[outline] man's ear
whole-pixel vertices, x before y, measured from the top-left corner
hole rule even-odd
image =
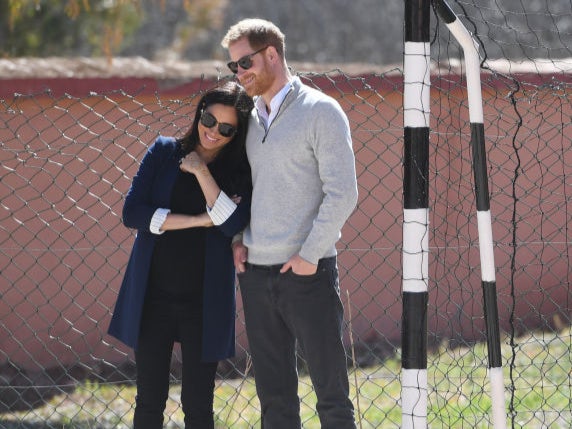
[[[275,62],[279,57],[277,52],[274,46],[270,45],[266,50],[267,50],[269,60],[273,62]]]

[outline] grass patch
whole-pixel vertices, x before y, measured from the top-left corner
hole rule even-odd
[[[507,417],[517,427],[552,429],[572,427],[571,384],[572,365],[571,352],[571,333],[569,329],[559,333],[536,332],[516,339],[509,346],[509,339],[503,340],[503,355]],[[432,428],[491,428],[491,401],[488,390],[487,352],[485,343],[469,347],[450,348],[444,344],[428,356],[428,425]],[[0,427],[10,429],[76,428],[80,429],[131,428],[136,391],[133,386],[85,382],[68,395],[56,396],[43,406],[27,411],[0,415]],[[398,353],[379,367],[350,369],[351,397],[356,407],[359,399],[358,428],[401,428],[401,410],[400,357]],[[218,380],[215,393],[215,412],[217,419],[217,428],[251,428],[260,426],[260,410],[253,379],[247,378]],[[315,412],[316,400],[309,377],[300,377],[301,415],[304,429],[320,428],[319,420]],[[172,385],[166,411],[166,428],[184,428],[182,411],[180,407],[180,385]]]

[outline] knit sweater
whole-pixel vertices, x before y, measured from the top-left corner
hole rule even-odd
[[[253,189],[250,224],[244,232],[243,242],[248,249],[248,259],[250,263],[267,265],[284,263],[293,255],[298,254],[304,259],[315,264],[322,258],[337,255],[335,245],[341,235],[341,228],[355,207],[357,200],[357,187],[354,157],[348,119],[338,103],[333,98],[304,84],[296,77],[275,118],[267,131],[254,109],[250,122],[246,145],[248,157],[252,169]]]

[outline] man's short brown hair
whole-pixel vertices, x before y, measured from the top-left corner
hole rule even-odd
[[[255,18],[249,18],[240,21],[229,28],[221,43],[222,47],[226,49],[235,42],[246,37],[250,45],[255,51],[266,46],[273,46],[283,59],[285,55],[285,36],[277,26],[271,22],[263,19]]]

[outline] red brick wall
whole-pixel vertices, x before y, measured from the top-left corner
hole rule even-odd
[[[102,361],[119,363],[126,359],[119,344],[105,334],[133,236],[119,221],[124,197],[147,145],[153,141],[161,121],[131,125],[125,114],[113,105],[132,110],[127,117],[137,118],[139,109],[155,110],[159,119],[162,99],[184,99],[206,85],[200,80],[168,87],[155,79],[55,79],[47,80],[0,80],[0,98],[27,117],[1,110],[0,143],[5,147],[0,160],[5,167],[0,188],[3,209],[0,244],[1,290],[0,367],[9,360],[30,371],[45,367]],[[346,289],[351,296],[354,339],[376,341],[383,336],[399,343],[401,311],[400,295],[401,231],[402,77],[363,77],[369,88],[348,80],[315,79],[322,89],[340,100],[352,123],[361,201],[343,231],[340,256],[342,298],[347,308]],[[437,230],[431,238],[431,255],[430,278],[446,279],[430,286],[429,330],[446,337],[452,328],[462,337],[482,339],[483,324],[475,209],[471,195],[469,132],[466,128],[468,119],[464,92],[451,84],[456,78],[441,77],[432,90],[432,115],[441,119],[431,126],[431,172],[444,171],[447,177],[437,174],[431,180],[431,227]],[[483,92],[495,238],[498,246],[495,256],[498,269],[499,309],[502,327],[507,330],[511,302],[511,273],[512,185],[514,162],[514,113],[510,101],[490,78]],[[517,289],[515,315],[531,328],[542,323],[529,309],[536,308],[549,319],[560,311],[571,312],[560,305],[570,293],[563,284],[570,273],[566,246],[531,247],[518,253],[514,278]],[[552,212],[548,223],[537,208],[539,203],[566,193],[562,182],[539,185],[538,171],[532,170],[519,180],[518,240],[542,243],[546,236],[556,242],[570,242],[561,232],[568,221],[566,212]],[[538,109],[520,110],[526,129],[541,137],[517,142],[532,148],[518,152],[522,166],[538,164],[539,151],[551,151],[546,162],[558,152],[569,159],[572,154],[563,150],[554,124],[543,119]],[[564,117],[572,117],[570,102],[552,108]],[[556,164],[568,178],[572,172],[572,158]],[[237,323],[238,344],[247,348],[242,322]],[[106,100],[89,96],[90,91],[108,95]],[[458,248],[471,247],[460,262]],[[13,97],[13,93],[37,94],[33,97]],[[163,127],[173,132],[168,114]],[[181,128],[188,126],[184,117],[177,117]],[[121,88],[129,97],[110,92]],[[550,261],[550,270],[543,269],[545,261]],[[48,87],[51,94],[39,95]],[[113,131],[128,129],[128,134]],[[60,109],[53,109],[55,99]]]

